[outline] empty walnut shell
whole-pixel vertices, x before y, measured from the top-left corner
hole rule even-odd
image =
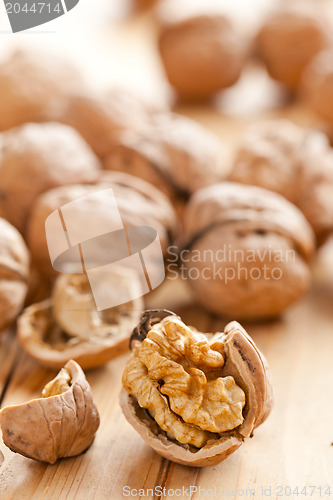
[[[307,101],[315,112],[327,121],[331,127],[333,124],[333,49],[329,49],[317,54],[311,61],[304,72],[302,81],[304,94]]]
[[[223,15],[206,15],[191,16],[180,21],[170,22],[163,25],[159,39],[159,48],[161,57],[168,80],[181,98],[185,100],[206,100],[220,90],[233,85],[238,79],[244,66],[245,54],[245,43],[241,36]]]
[[[89,282],[85,274],[65,274],[58,277],[55,284],[52,298],[30,306],[24,310],[18,321],[18,338],[24,350],[42,365],[50,369],[58,369],[70,359],[74,359],[85,369],[96,367],[123,353],[128,349],[129,335],[140,317],[143,306],[142,298],[135,299],[124,304],[101,311],[97,311]],[[108,286],[110,299],[116,294],[126,293],[137,296],[138,280],[121,273],[109,274],[104,277],[104,285]]]
[[[185,198],[198,189],[225,179],[229,171],[229,167],[223,145],[216,137],[192,120],[174,113],[157,113],[151,118],[149,126],[141,127],[140,131],[128,131],[123,133],[118,142],[110,151],[103,162],[106,169],[122,171],[144,179],[157,187],[172,199],[179,198]]]
[[[184,246],[179,258],[182,272],[193,291],[196,299],[210,311],[228,317],[235,317],[252,320],[276,316],[305,293],[311,282],[310,261],[314,251],[314,235],[310,226],[301,212],[284,198],[278,194],[253,186],[247,186],[235,183],[222,183],[198,191],[189,202],[184,215]]]
[[[11,450],[29,458],[53,464],[60,458],[77,456],[91,445],[100,422],[98,411],[93,401],[91,389],[81,368],[75,361],[70,360],[54,379],[45,386],[42,393],[42,398],[37,399],[18,405],[4,407],[0,412],[0,423],[4,442]]]
[[[280,10],[272,14],[265,22],[258,33],[257,40],[257,45],[258,53],[265,64],[269,73],[273,78],[287,86],[291,90],[295,90],[300,84],[303,72],[307,65],[315,55],[329,45],[329,31],[322,17],[318,14],[318,10],[305,8],[303,4],[298,8],[294,7]]]
[[[90,181],[101,165],[89,147],[74,129],[58,123],[46,123],[44,124],[28,124],[5,132],[2,136],[2,144],[0,162],[0,199],[1,209],[9,221],[22,232],[24,232],[26,221],[34,201],[38,195],[56,186]]]
[[[200,467],[214,465],[225,459],[242,445],[245,438],[252,436],[255,428],[265,421],[270,412],[273,400],[269,369],[267,362],[245,330],[236,322],[229,323],[223,333],[216,333],[210,340],[204,335],[189,328],[175,315],[166,317],[146,331],[146,338],[135,341],[133,353],[123,373],[123,388],[120,397],[120,405],[127,420],[148,444],[158,453],[168,459],[181,464]]]
[[[82,84],[80,74],[74,66],[65,60],[57,53],[50,51],[49,47],[44,51],[37,45],[32,46],[20,47],[9,54],[0,64],[0,130],[6,130],[27,122],[39,121],[47,114],[61,106],[68,93]]]
[[[28,289],[29,267],[30,256],[24,241],[18,231],[5,220],[0,217],[0,332],[13,321],[19,313],[23,306]]]
[[[322,243],[333,230],[333,200],[331,195],[333,188],[333,151],[330,147],[326,136],[321,132],[300,127],[287,120],[276,120],[252,125],[248,129],[241,142],[234,161],[234,167],[229,180],[247,184],[255,185],[278,192],[300,208],[313,228],[317,236],[318,244]]]

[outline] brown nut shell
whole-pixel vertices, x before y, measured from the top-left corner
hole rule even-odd
[[[145,441],[149,445],[158,453],[168,459],[181,464],[196,467],[215,465],[225,459],[243,444],[245,438],[251,436],[255,428],[259,426],[267,417],[271,410],[273,401],[271,380],[267,362],[243,328],[236,321],[227,325],[223,334],[215,334],[214,338],[223,344],[223,353],[225,361],[222,371],[222,376],[232,376],[237,384],[244,392],[246,397],[246,402],[243,412],[244,419],[242,424],[235,429],[219,434],[217,439],[208,441],[203,447],[197,448],[188,445],[184,445],[169,438],[167,434],[161,429],[147,411],[139,406],[137,399],[122,388],[120,396],[120,404],[126,418],[129,422]]]
[[[235,317],[252,320],[273,317],[279,314],[308,290],[311,282],[310,261],[315,249],[314,235],[310,226],[301,212],[280,195],[257,187],[228,182],[219,184],[199,191],[194,195],[187,206],[184,218],[184,249],[186,253],[183,264],[187,273],[188,281],[198,302],[212,312],[228,317]]]
[[[143,300],[139,298],[127,303],[98,312],[96,308],[89,283],[86,275],[63,274],[57,278],[52,298],[30,306],[24,310],[18,321],[18,338],[24,350],[42,365],[50,369],[58,369],[70,359],[74,359],[85,369],[92,368],[103,364],[126,351],[128,347],[130,333],[140,317],[143,305]],[[124,292],[125,287],[129,294],[138,286],[138,282],[116,273],[112,278],[106,277],[109,281],[109,288]]]
[[[53,464],[60,458],[76,456],[83,452],[91,445],[100,422],[98,412],[93,400],[90,387],[80,366],[75,361],[70,360],[54,379],[46,385],[43,391],[43,397],[18,405],[4,407],[0,412],[0,423],[4,443],[13,451],[33,459]]]
[[[0,218],[0,332],[13,321],[19,313],[23,306],[28,289],[29,267],[30,255],[25,243],[19,232],[8,222],[4,219]]]

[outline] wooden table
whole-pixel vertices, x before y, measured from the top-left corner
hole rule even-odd
[[[157,488],[151,495],[147,490],[158,486],[166,489],[166,498],[190,498],[195,499],[208,497],[215,498],[306,498],[330,498],[333,494],[333,245],[328,245],[318,257],[314,267],[314,283],[311,292],[279,320],[270,323],[245,325],[267,358],[271,367],[275,392],[275,406],[269,418],[241,448],[224,462],[217,466],[199,469],[182,466],[169,462],[153,452],[125,420],[118,405],[118,396],[126,355],[114,360],[104,367],[87,373],[101,417],[101,425],[91,449],[79,457],[60,461],[52,466],[38,463],[11,452],[1,442],[0,449],[6,458],[0,470],[0,499],[9,499],[120,499],[129,491],[145,490],[146,498],[162,498]],[[230,92],[227,107],[217,108],[177,107],[178,111],[196,119],[219,135],[226,143],[231,151],[245,125],[255,120],[273,116],[287,116],[299,123],[314,124],[318,121],[300,104],[275,108],[280,90],[257,68],[250,68],[238,86]],[[151,14],[143,13],[123,22],[111,31],[101,30],[98,40],[106,54],[105,43],[118,41],[117,51],[110,48],[110,65],[119,60],[122,49],[127,69],[132,64],[143,68],[138,80],[143,91],[164,99],[167,93],[158,93],[158,88],[165,88],[153,43],[154,28]],[[40,367],[19,349],[15,337],[15,331],[11,329],[0,336],[0,384],[1,406],[23,402],[39,396],[43,387],[55,374]],[[225,321],[211,316],[193,303],[185,283],[166,281],[157,294],[148,299],[148,304],[170,308],[181,314],[184,320],[203,331],[216,331],[224,328]],[[133,63],[133,54],[140,58]]]

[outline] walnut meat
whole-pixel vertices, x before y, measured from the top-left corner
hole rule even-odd
[[[157,189],[142,180],[126,174],[115,172],[106,172],[97,175],[95,183],[90,185],[82,185],[64,186],[50,190],[38,198],[31,213],[27,235],[27,239],[34,263],[47,276],[55,276],[55,272],[51,265],[45,234],[45,221],[50,214],[65,204],[87,195],[105,190],[111,187],[116,197],[118,207],[124,226],[140,225],[153,227],[158,233],[163,252],[165,253],[169,244],[169,240],[177,231],[177,221],[175,212],[167,198]],[[110,211],[103,210],[104,197],[100,196],[93,203],[91,200],[82,206],[82,210],[97,210],[106,220],[114,218],[114,214]]]
[[[232,85],[239,79],[244,63],[246,50],[243,38],[224,16],[207,14],[190,16],[179,21],[169,22],[162,25],[159,41],[159,48],[161,57],[168,80],[181,98],[187,100],[206,100],[220,90]]]
[[[81,78],[77,69],[71,64],[63,59],[59,54],[50,52],[49,47],[46,52],[37,46],[30,47],[18,48],[8,55],[0,64],[0,130],[6,130],[27,122],[39,121],[48,113],[53,113],[62,104],[68,93],[81,85]]]
[[[300,127],[286,120],[277,120],[256,124],[248,128],[241,142],[234,161],[234,167],[229,179],[237,182],[260,186],[280,193],[300,208],[313,228],[317,236],[318,244],[322,243],[333,229],[333,202],[331,194],[333,187],[333,151],[330,147],[326,136],[321,132]]]
[[[91,445],[100,422],[98,411],[93,401],[91,389],[80,366],[75,361],[70,360],[54,379],[45,386],[42,393],[42,397],[19,405],[5,407],[0,412],[0,423],[4,443],[13,451],[33,459],[53,464],[60,458],[77,456]]]
[[[24,241],[18,231],[5,220],[0,217],[0,331],[10,324],[16,317],[19,313],[23,305],[28,290],[29,264],[30,256]]]
[[[254,429],[266,419],[272,406],[272,391],[267,363],[243,328],[236,322],[228,324],[223,333],[217,333],[210,338],[188,327],[175,314],[161,319],[158,311],[146,311],[140,330],[140,336],[132,338],[133,354],[123,373],[123,390],[119,399],[125,416],[147,443],[163,456],[178,463],[194,466],[206,466],[219,463],[239,447],[247,436],[252,435]],[[153,325],[146,317],[157,317]]]
[[[273,78],[287,86],[291,90],[295,90],[299,86],[303,72],[307,65],[316,54],[323,49],[328,46],[329,42],[328,28],[317,10],[306,8],[302,5],[300,9],[294,7],[280,10],[271,15],[265,22],[258,33],[257,40],[257,45],[258,53],[265,64],[269,73]]]
[[[110,151],[104,162],[105,169],[122,171],[140,177],[156,186],[173,200],[185,198],[198,189],[225,179],[230,170],[223,145],[216,137],[192,120],[173,113],[157,113],[151,118],[149,126],[141,127],[140,132],[130,131],[124,132],[119,141]]]
[[[128,349],[128,342],[130,333],[140,317],[143,306],[142,298],[135,299],[121,305],[100,311],[96,307],[88,279],[85,274],[65,274],[59,276],[55,283],[52,297],[42,302],[34,304],[25,309],[18,320],[18,338],[24,350],[46,368],[58,369],[71,359],[76,360],[84,369],[100,366]],[[138,296],[137,290],[140,285],[137,278],[120,273],[106,275],[103,282],[107,284],[110,297],[116,294],[128,293],[132,296]]]
[[[2,211],[10,222],[22,232],[24,231],[27,218],[36,197],[47,190],[60,185],[84,182],[91,180],[100,167],[98,160],[88,146],[74,129],[58,123],[47,123],[43,124],[27,124],[3,133],[0,163],[0,203]]]
[[[184,215],[184,247],[180,253],[181,271],[192,289],[197,300],[210,311],[228,317],[235,317],[252,320],[276,316],[305,293],[311,283],[311,276],[309,264],[314,251],[314,235],[310,226],[300,211],[280,195],[257,187],[231,183],[222,183],[198,191],[189,202]]]
[[[333,125],[333,50],[329,49],[319,53],[312,60],[304,72],[302,83],[305,97],[312,109],[328,122],[329,125]]]

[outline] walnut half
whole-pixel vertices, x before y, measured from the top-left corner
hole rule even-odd
[[[124,414],[128,421],[154,450],[163,456],[178,463],[193,466],[206,466],[219,463],[239,447],[267,417],[272,407],[272,389],[267,362],[245,330],[236,322],[229,323],[223,333],[216,333],[211,338],[188,327],[175,315],[165,317],[150,327],[146,320],[149,310],[145,315],[145,319],[132,337],[133,354],[128,362],[123,375],[123,389],[120,396],[120,403]],[[148,325],[149,330],[142,341],[144,325]],[[152,311],[153,316],[159,312]]]
[[[27,457],[52,464],[56,462],[58,458],[76,456],[88,448],[92,442],[99,425],[99,415],[93,400],[90,387],[80,366],[75,361],[70,360],[54,379],[45,386],[42,393],[42,397],[19,405],[5,407],[0,412],[0,424],[2,431],[4,444],[14,451]]]

